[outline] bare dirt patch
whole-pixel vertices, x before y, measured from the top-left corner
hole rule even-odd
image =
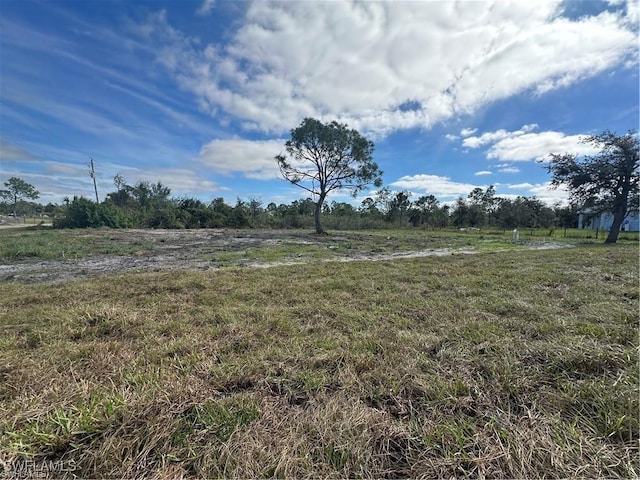
[[[291,265],[319,262],[377,261],[420,257],[478,253],[477,249],[441,238],[433,244],[433,248],[424,248],[429,242],[419,241],[402,242],[390,236],[346,233],[328,236],[317,236],[305,231],[241,230],[210,229],[202,230],[132,230],[97,230],[77,231],[69,233],[90,242],[98,240],[102,243],[141,245],[140,249],[131,254],[103,254],[77,255],[72,248],[64,252],[62,259],[46,260],[6,261],[0,264],[0,282],[14,282],[25,283],[65,281],[98,275],[124,273],[132,271],[167,271],[178,269],[210,270],[231,267],[265,268],[282,265]],[[524,245],[525,248],[564,248],[572,245],[561,243],[546,242]],[[277,254],[269,255],[264,253],[276,250]]]

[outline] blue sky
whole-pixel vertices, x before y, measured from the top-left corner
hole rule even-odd
[[[549,189],[549,176],[540,162],[550,152],[592,153],[580,139],[606,129],[621,133],[638,128],[639,108],[638,51],[638,1],[445,1],[381,2],[291,1],[287,2],[74,0],[57,1],[3,0],[0,4],[0,182],[16,175],[37,186],[43,202],[61,202],[64,196],[94,196],[87,164],[94,157],[101,199],[114,189],[113,176],[121,173],[131,185],[139,180],[160,181],[171,188],[174,196],[194,196],[207,201],[220,196],[232,204],[239,197],[279,203],[305,197],[305,192],[279,178],[274,156],[282,151],[290,130],[307,117],[345,122],[375,142],[374,158],[384,172],[384,184],[393,190],[410,190],[414,198],[431,193],[447,203],[479,186],[495,185],[498,196],[535,196],[549,203],[566,200],[566,191]],[[329,200],[352,201],[347,194],[335,194]]]

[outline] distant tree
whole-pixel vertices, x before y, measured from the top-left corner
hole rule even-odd
[[[214,215],[214,223],[213,227],[218,228],[224,226],[227,218],[232,214],[233,207],[227,205],[222,197],[218,197],[210,202],[209,207],[212,211]]]
[[[135,186],[131,187],[130,193],[137,202],[139,208],[141,208],[143,212],[150,208],[158,208],[166,204],[171,193],[170,188],[165,186],[160,182],[153,184],[145,180],[142,180],[137,182]]]
[[[225,222],[225,226],[235,228],[241,228],[246,227],[250,225],[250,210],[246,202],[243,201],[239,198],[237,198],[236,205],[232,208],[230,213]]]
[[[344,202],[337,202],[333,201],[331,204],[331,214],[336,216],[345,217],[353,217],[357,216],[357,212],[355,208],[351,204]]]
[[[475,227],[479,228],[484,226],[487,220],[485,211],[482,205],[475,204],[471,204],[467,206],[467,222],[470,227]]]
[[[528,197],[523,199],[525,207],[529,213],[529,224],[523,226],[535,228],[542,227],[550,227],[554,224],[555,216],[553,210],[540,200],[534,197]]]
[[[397,221],[401,224],[404,223],[405,218],[411,205],[410,196],[411,198],[411,193],[407,191],[400,191],[402,192],[397,192],[392,196],[390,198],[387,211],[387,219],[392,222]]]
[[[505,229],[510,229],[523,225],[520,222],[526,221],[522,197],[519,197],[514,200],[504,198],[500,198],[498,201],[497,208],[495,214],[497,225]]]
[[[0,190],[0,194],[3,198],[12,202],[13,204],[13,213],[15,217],[17,214],[17,205],[20,200],[27,199],[35,199],[39,198],[39,193],[34,186],[17,177],[11,177],[8,181],[4,183],[6,190]]]
[[[471,204],[482,205],[487,211],[494,205],[495,201],[495,187],[492,185],[485,190],[479,187],[474,188],[467,197]]]
[[[116,187],[118,191],[124,189],[127,185],[124,176],[119,173],[115,175],[113,180]]]
[[[250,196],[248,206],[250,214],[252,226],[256,227],[259,225],[261,217],[264,211],[262,206],[262,202],[260,198],[254,196]]]
[[[50,202],[45,207],[44,205],[43,213],[50,217],[54,217],[60,208],[59,206]]]
[[[440,211],[439,202],[434,195],[425,195],[420,197],[414,202],[412,211],[410,213],[410,221],[415,226],[422,224],[426,226],[435,226],[437,222],[436,218],[439,210]]]
[[[640,143],[636,132],[630,131],[625,135],[619,136],[609,131],[605,131],[599,134],[588,137],[583,142],[596,146],[600,150],[598,154],[581,158],[573,154],[551,154],[551,160],[546,169],[553,175],[551,184],[555,187],[565,185],[569,190],[573,201],[581,205],[593,205],[593,212],[613,212],[613,225],[604,243],[616,243],[620,229],[625,218],[630,211],[638,209],[639,181],[639,155]]]
[[[451,214],[452,218],[452,222],[454,226],[459,227],[466,227],[469,223],[469,207],[465,201],[465,198],[459,197],[456,201],[453,210]]]
[[[118,190],[115,192],[108,193],[105,200],[107,203],[111,203],[120,208],[126,208],[130,206],[134,203],[134,199],[131,193],[133,188],[127,184],[125,178],[120,174],[116,174],[114,177],[114,185]]]
[[[434,212],[434,217],[433,222],[435,227],[443,228],[449,226],[450,220],[450,205],[444,205],[438,208]]]
[[[382,172],[372,158],[374,144],[361,135],[357,131],[335,121],[325,124],[313,118],[305,118],[299,127],[291,130],[291,139],[284,144],[287,155],[280,154],[275,157],[284,179],[312,194],[315,203],[314,218],[316,234],[324,233],[320,219],[322,207],[328,194],[335,190],[349,190],[354,196],[372,182],[376,186],[380,186]]]
[[[376,216],[376,217],[380,216],[380,212],[378,208],[377,203],[373,198],[367,197],[362,201],[360,206],[358,210],[359,210],[361,216]]]
[[[374,193],[374,203],[379,210],[387,216],[388,213],[391,207],[392,199],[392,191],[387,187],[385,187]]]
[[[469,194],[467,198],[469,203],[469,208],[468,217],[470,226],[478,227],[483,226],[493,221],[497,201],[495,195],[495,187],[492,185],[485,190],[479,187],[474,188]]]
[[[555,217],[555,222],[558,227],[567,228],[577,228],[579,214],[577,208],[573,205],[567,206],[563,206],[558,203],[553,206]]]
[[[291,203],[291,207],[296,211],[298,215],[305,216],[310,216],[314,215],[315,211],[315,202],[310,198],[295,200]]]

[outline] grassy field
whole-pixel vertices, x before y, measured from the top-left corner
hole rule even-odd
[[[585,245],[570,249],[537,251],[513,250],[376,262],[320,263],[264,269],[232,268],[208,272],[182,271],[99,276],[88,281],[30,285],[3,283],[0,298],[0,458],[7,473],[25,471],[56,477],[124,478],[385,477],[635,477],[639,474],[638,245],[632,242],[615,246]],[[402,245],[409,237],[384,232]]]
[[[410,229],[397,230],[340,231],[328,236],[310,235],[308,231],[296,230],[276,231],[287,235],[279,245],[268,248],[250,248],[241,243],[223,242],[219,248],[212,247],[211,238],[203,238],[210,246],[209,253],[215,254],[216,258],[225,261],[252,259],[284,260],[298,255],[320,259],[352,253],[383,253],[420,250],[432,248],[457,248],[472,247],[483,250],[515,248],[512,232],[500,229],[464,230],[450,229],[434,230]],[[99,255],[128,255],[153,254],[162,250],[176,240],[184,247],[194,236],[193,231],[183,230],[135,230],[92,229],[60,230],[50,228],[26,227],[15,229],[0,229],[0,260],[7,262],[38,260],[76,259]],[[520,247],[530,242],[602,243],[607,234],[600,232],[596,240],[596,232],[585,230],[522,229],[520,233]],[[262,236],[271,237],[273,230],[219,230],[225,232],[225,238]],[[637,232],[621,232],[618,243],[638,245],[639,236]],[[212,230],[200,230],[196,232],[209,232]]]
[[[60,230],[47,227],[42,228],[32,227],[23,228],[0,230],[0,260],[11,261],[61,259],[84,257],[92,255],[127,255],[134,254],[140,251],[149,251],[153,250],[153,244],[147,241],[129,240],[123,229],[112,235],[113,231],[96,229],[86,230]]]

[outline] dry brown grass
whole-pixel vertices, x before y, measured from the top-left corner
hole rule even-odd
[[[10,476],[26,465],[31,476],[44,473],[50,477],[118,478],[319,477],[328,478],[419,477],[537,478],[542,477],[635,477],[640,472],[638,456],[638,254],[636,246],[593,246],[561,251],[511,252],[373,263],[326,264],[256,270],[238,268],[213,273],[193,272],[107,276],[67,284],[3,285],[0,304],[0,458]]]

